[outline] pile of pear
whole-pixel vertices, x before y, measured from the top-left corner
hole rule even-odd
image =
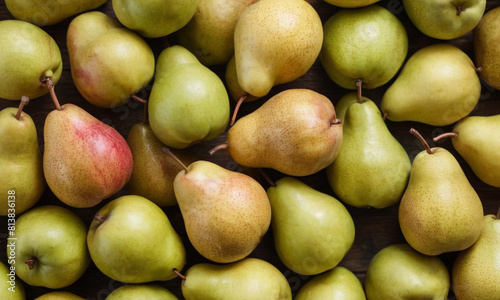
[[[57,13],[34,1],[30,6],[7,0],[5,4],[14,19],[0,21],[0,98],[15,104],[0,111],[1,166],[0,189],[5,196],[16,190],[15,211],[8,201],[0,203],[1,216],[17,215],[17,250],[13,263],[21,281],[19,299],[25,299],[23,284],[57,290],[76,284],[92,262],[106,277],[134,287],[117,289],[110,296],[178,298],[155,283],[179,278],[184,299],[321,299],[399,299],[402,285],[408,296],[444,300],[452,290],[457,299],[495,299],[500,293],[500,217],[484,213],[482,202],[454,154],[443,147],[432,147],[416,129],[408,129],[423,150],[412,158],[390,130],[387,122],[411,122],[428,126],[452,127],[452,131],[432,137],[436,142],[449,137],[455,150],[481,181],[493,188],[500,188],[500,115],[473,116],[485,84],[490,90],[500,89],[500,8],[486,9],[486,0],[455,6],[454,1],[402,1],[406,12],[414,27],[437,42],[409,54],[410,37],[397,15],[375,1],[324,1],[339,8],[324,21],[309,0],[222,1],[212,0],[171,1],[171,10],[153,1],[112,0],[113,18],[97,9],[107,1],[87,1],[82,5],[59,6]],[[406,243],[385,247],[372,258],[363,283],[341,263],[354,244],[356,230],[352,209],[382,209],[398,205],[398,223]],[[141,119],[125,135],[68,99],[59,99],[56,92],[67,53],[73,86],[87,103],[106,111],[132,104],[144,107]],[[275,89],[306,75],[317,61],[332,83],[348,91],[336,101],[315,90],[303,87]],[[296,274],[312,278],[296,292],[278,267],[252,255],[267,234],[272,234],[275,251],[283,265]],[[40,128],[23,109],[26,104],[49,99],[53,107]],[[43,28],[58,24],[67,19],[66,54]],[[474,33],[474,57],[447,41],[469,34]],[[321,174],[330,185],[331,194],[314,188],[304,179]],[[175,229],[165,211],[177,205],[184,225],[182,233]],[[211,161],[223,151],[240,167],[231,169]],[[438,11],[440,2],[451,4],[444,17],[422,16],[421,10]],[[147,41],[168,37],[174,42],[155,52]],[[191,265],[186,248],[193,247],[207,262]],[[203,158],[192,153],[192,147],[217,143]],[[95,209],[93,220],[87,224],[74,212],[83,209]],[[439,255],[457,252],[452,270],[448,270]],[[383,97],[374,101],[365,96],[364,91],[384,87]],[[46,205],[42,199],[48,188],[62,205]],[[258,107],[246,115],[238,114],[240,106],[255,100]],[[49,228],[60,228],[60,239],[51,235]],[[39,148],[38,131],[43,132],[43,148]],[[486,270],[488,276],[478,281],[478,274]],[[156,255],[143,255],[155,247]],[[450,21],[451,14],[464,20]],[[222,76],[213,70],[223,66]]]

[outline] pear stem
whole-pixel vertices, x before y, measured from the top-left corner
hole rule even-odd
[[[146,104],[147,102],[148,101],[136,95],[132,95],[131,98],[141,103]]]
[[[168,147],[163,147],[162,150],[165,153],[171,156],[176,162],[180,164],[185,171],[188,172],[188,168],[187,167],[178,157],[174,155]]]
[[[248,95],[249,94],[244,94],[239,98],[237,102],[231,119],[230,126],[233,126],[236,120],[236,116],[242,103],[244,102]]]
[[[57,110],[62,110],[58,99],[55,92],[54,84],[50,77],[47,77],[43,76],[40,80],[41,82],[47,86],[52,99],[55,105]]]
[[[499,208],[496,215],[496,219],[500,219],[500,206]]]
[[[94,217],[94,220],[98,221],[101,225],[102,224],[105,222],[106,218],[104,216],[96,214]]]
[[[28,266],[28,267],[30,270],[34,268],[35,264],[39,261],[38,260],[36,257],[32,257],[25,261],[25,262]]]
[[[384,112],[382,118],[384,121],[387,119],[387,114],[388,113]]]
[[[456,15],[459,16],[460,16],[460,14],[466,10],[466,9],[461,6],[458,6],[457,9]]]
[[[24,106],[29,103],[30,100],[29,97],[25,96],[22,96],[17,112],[15,116],[16,119],[19,120],[20,120],[21,115],[23,111]]]
[[[275,182],[272,180],[268,173],[264,170],[260,168],[258,168],[259,173],[260,172],[264,179],[269,185],[273,187],[276,186]]]
[[[417,130],[411,127],[410,132],[412,134],[422,143],[426,150],[428,154],[433,154],[431,148],[427,142]]]
[[[482,67],[476,67],[474,68],[476,72],[482,72]]]
[[[143,123],[146,124],[149,122],[148,115],[148,110],[147,108],[148,100],[142,98],[136,95],[132,95],[131,98],[143,104],[144,104],[143,115]]]
[[[222,144],[221,144],[217,146],[216,146],[209,151],[209,154],[212,155],[216,152],[222,149],[227,149],[229,147],[227,142]]]
[[[176,275],[184,281],[186,280],[186,276],[182,274],[175,268],[174,267],[173,271]]]
[[[433,141],[436,142],[444,138],[446,138],[451,137],[451,138],[459,136],[458,135],[458,133],[454,132],[447,132],[442,134],[441,134],[433,138]]]
[[[357,79],[355,83],[357,88],[357,102],[359,103],[363,102],[361,101],[362,95],[362,79]]]

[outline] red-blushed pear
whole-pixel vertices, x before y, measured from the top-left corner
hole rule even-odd
[[[57,198],[69,206],[80,208],[94,206],[119,191],[128,181],[131,175],[133,167],[133,158],[129,147],[124,137],[115,129],[99,120],[81,108],[71,103],[60,105],[51,86],[51,92],[56,108],[47,115],[44,127],[44,142],[43,165],[44,174],[48,185]]]

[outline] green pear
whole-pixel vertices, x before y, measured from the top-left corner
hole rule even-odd
[[[6,0],[5,4],[10,13],[17,19],[29,22],[39,26],[47,26],[56,24],[68,18],[90,10],[95,9],[107,2],[107,0],[76,0],[54,1],[49,2],[41,0]]]
[[[348,92],[339,99],[335,105],[336,114],[338,119],[343,120],[345,119],[345,116],[348,108],[351,104],[360,102],[361,103],[365,102],[366,101],[371,101],[370,99],[366,97],[361,95],[360,99],[359,96],[356,92]]]
[[[9,300],[26,300],[25,290],[23,282],[16,277],[15,266],[7,266],[4,262],[0,262],[0,272],[1,276],[0,285],[0,289],[2,292],[2,299]]]
[[[500,218],[492,214],[484,216],[484,225],[481,234],[476,242],[469,248],[459,252],[453,264],[451,274],[453,290],[457,299],[496,299],[500,294]]]
[[[332,269],[337,266],[353,245],[355,234],[355,228],[353,220],[349,212],[341,202],[329,195],[316,190],[297,179],[290,177],[283,177],[267,190],[272,210],[272,227],[275,247],[280,260],[291,270],[302,275],[316,275]]]
[[[340,266],[336,266],[336,267],[322,274],[317,275],[312,278],[304,285],[298,291],[294,299],[297,300],[323,300],[327,299],[344,300],[366,300],[364,289],[359,279],[351,271],[344,267]]]
[[[136,93],[148,84],[153,77],[155,66],[155,58],[151,48],[138,34],[124,27],[115,19],[99,11],[92,11],[81,14],[73,19],[68,27],[66,42],[70,61],[72,78],[80,94],[89,102],[97,106],[108,108],[124,105],[132,95]]]
[[[455,149],[466,161],[478,178],[487,184],[496,187],[500,187],[500,154],[496,150],[500,145],[500,140],[498,133],[500,130],[500,114],[489,116],[469,116],[456,123],[452,132],[447,132],[434,138],[434,142],[442,138],[448,136],[452,137],[452,144]]]
[[[43,205],[30,209],[18,217],[15,224],[15,240],[11,239],[7,244],[7,251],[10,265],[15,267],[15,272],[23,281],[31,286],[39,286],[54,289],[64,288],[76,282],[87,269],[91,261],[86,243],[87,227],[81,218],[74,212],[61,206],[51,205]],[[12,252],[15,253],[11,259]]]
[[[239,172],[231,171],[209,161],[199,160],[187,166],[185,170],[178,173],[174,180],[174,190],[185,225],[187,235],[191,243],[200,254],[211,261],[219,263],[230,263],[247,257],[257,246],[268,230],[271,220],[271,209],[266,192],[259,182],[247,175]]]
[[[126,283],[143,283],[155,281],[165,281],[175,278],[174,268],[180,270],[185,266],[185,250],[182,240],[173,227],[164,211],[151,201],[143,197],[135,195],[124,195],[109,202],[99,209],[96,213],[88,231],[87,240],[89,250],[92,260],[101,272],[112,279]]]
[[[157,284],[137,284],[133,285],[125,285],[118,288],[112,291],[105,299],[110,300],[140,299],[157,300],[177,300],[178,298],[167,289]]]
[[[336,159],[327,168],[327,176],[329,184],[335,194],[344,202],[355,207],[365,207],[384,208],[399,202],[407,185],[411,167],[411,161],[404,148],[388,129],[378,107],[372,100],[366,98],[358,102],[351,103],[347,108],[343,122],[343,142]],[[350,101],[348,96],[344,100]]]
[[[380,1],[381,0],[323,0],[326,2],[339,7],[348,8],[354,8],[366,6],[373,4]]]
[[[477,66],[481,68],[480,76],[483,78],[486,83],[495,89],[500,90],[500,50],[498,46],[498,41],[500,38],[500,7],[496,7],[486,12],[483,16],[473,32],[473,47],[474,55]]]
[[[421,48],[410,57],[395,80],[384,93],[381,103],[381,109],[390,121],[415,121],[434,126],[444,126],[452,124],[468,115],[475,107],[480,97],[481,91],[481,84],[475,67],[468,55],[459,48],[453,45],[445,43],[438,43]]]
[[[174,45],[162,51],[157,61],[156,73],[148,105],[149,122],[153,131],[160,141],[171,148],[182,149],[203,141],[210,141],[225,131],[229,121],[229,113],[230,107],[229,98],[223,82],[214,72],[199,62],[197,58],[188,50],[182,46]]]
[[[408,185],[400,202],[398,215],[400,228],[406,241],[416,250],[427,255],[438,255],[444,253],[464,250],[474,244],[481,232],[483,225],[483,208],[481,200],[466,176],[456,158],[445,148],[437,147],[431,148],[419,134],[412,127],[412,131],[423,142],[426,149],[420,152],[413,161]]]
[[[37,300],[85,300],[85,298],[79,296],[71,292],[67,291],[51,291],[53,292],[48,292],[34,299]]]
[[[365,283],[365,291],[367,299],[374,300],[426,299],[440,300],[447,299],[450,287],[450,276],[447,267],[439,257],[435,256],[427,256],[417,251],[405,243],[387,245],[374,255],[369,264],[366,272]]]
[[[291,176],[307,176],[326,168],[337,156],[343,139],[342,128],[342,122],[336,118],[335,109],[331,101],[325,96],[309,89],[287,89],[273,96],[256,110],[238,120],[227,132],[227,144],[221,147],[226,147],[233,159],[239,164],[246,167],[261,168],[271,168]]]
[[[0,202],[0,215],[5,216],[10,215],[20,214],[32,207],[36,204],[44,192],[46,187],[46,183],[43,172],[42,156],[39,148],[36,125],[30,116],[26,113],[22,111],[24,106],[29,100],[25,96],[20,103],[19,108],[9,107],[5,108],[0,111],[0,141],[2,141],[0,148],[0,165],[2,166],[0,180],[0,190],[3,195],[8,195],[8,199]]]
[[[125,26],[137,32],[143,36],[149,38],[156,38],[166,36],[178,30],[187,24],[191,19],[195,13],[200,0],[169,0],[165,1],[149,0],[112,0],[112,4],[113,10],[118,20]]]
[[[49,91],[43,81],[44,78],[50,77],[55,86],[58,82],[62,73],[63,65],[61,53],[59,47],[53,38],[46,32],[39,27],[28,22],[17,20],[1,20],[0,25],[0,53],[3,53],[0,57],[0,98],[11,100],[19,100],[24,96],[34,99],[47,94]]]
[[[200,0],[196,11],[190,21],[176,32],[177,40],[179,44],[192,52],[202,64],[208,66],[223,65],[227,63],[234,54],[234,34],[236,23],[241,13],[245,8],[259,0],[238,0],[234,1],[214,0]]]
[[[395,15],[386,8],[376,5],[372,5],[359,8],[344,8],[333,14],[324,24],[324,30],[323,47],[319,56],[321,63],[331,80],[340,86],[347,89],[358,89],[357,81],[361,81],[364,88],[372,89],[383,85],[393,78],[404,63],[408,50],[408,40],[407,33],[403,25]]]
[[[201,263],[194,265],[188,269],[182,281],[182,293],[186,300],[209,300],[224,299],[257,300],[265,299],[274,300],[292,300],[292,295],[291,288],[283,274],[273,265],[264,260],[256,258],[247,258],[230,264],[217,264]]]
[[[461,37],[473,30],[479,22],[482,17],[486,7],[486,0],[403,0],[404,9],[412,23],[423,33],[428,36],[436,39],[449,40]]]

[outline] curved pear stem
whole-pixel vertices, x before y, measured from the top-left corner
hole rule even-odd
[[[229,147],[227,142],[222,144],[221,144],[217,146],[216,146],[209,151],[209,154],[212,155],[216,152],[222,149],[227,149]]]
[[[275,187],[276,185],[275,183],[271,178],[267,172],[261,168],[258,168],[259,173],[263,176],[264,179],[270,186]]]
[[[433,154],[433,153],[430,146],[429,145],[419,132],[416,130],[417,129],[411,128],[409,132],[412,134],[422,143],[426,150],[428,154]]]
[[[186,280],[186,276],[182,274],[175,268],[174,267],[173,271],[176,275],[184,281]]]
[[[47,86],[52,99],[55,105],[57,110],[62,110],[58,99],[55,92],[54,84],[50,77],[43,76],[40,80],[41,82]]]
[[[456,15],[459,16],[460,16],[460,14],[466,10],[464,7],[460,6],[458,6],[457,9]]]
[[[359,103],[363,102],[361,101],[362,97],[362,79],[357,79],[355,83],[357,88],[357,102]]]
[[[245,100],[247,98],[248,94],[244,94],[239,98],[237,102],[231,119],[230,126],[233,126],[236,120],[236,117],[240,107],[241,107],[241,105]]]
[[[148,115],[148,110],[147,108],[148,100],[142,98],[136,95],[132,95],[131,98],[136,101],[141,103],[144,104],[143,111],[143,123],[146,124],[149,122]]]
[[[442,134],[441,134],[433,138],[433,141],[436,142],[444,138],[446,138],[451,137],[451,138],[459,136],[458,135],[458,133],[454,132],[447,132]]]
[[[500,219],[500,206],[499,208],[495,217],[497,218],[495,219]]]
[[[16,112],[15,118],[18,120],[20,120],[20,117],[23,111],[24,106],[29,103],[30,100],[29,97],[25,96],[22,96],[20,103],[18,107],[17,114]]]
[[[174,155],[168,147],[163,147],[162,150],[165,153],[169,155],[179,164],[180,164],[185,171],[188,172],[188,168],[187,167],[178,157]]]
[[[95,220],[99,222],[99,225],[104,223],[106,219],[104,216],[96,214],[94,217],[94,221]]]
[[[385,111],[382,116],[382,119],[385,121],[386,120],[388,115],[387,114]]]
[[[30,270],[34,268],[35,264],[39,261],[38,260],[36,257],[32,257],[25,261],[25,262],[28,266],[28,267]]]

